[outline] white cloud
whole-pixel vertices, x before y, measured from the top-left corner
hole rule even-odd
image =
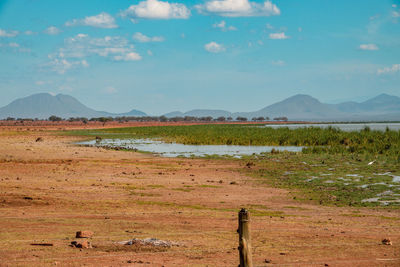
[[[134,51],[134,46],[130,44],[126,38],[118,36],[106,36],[102,38],[92,38],[85,34],[77,34],[76,36],[65,39],[64,43],[64,47],[59,49],[59,53],[62,57],[71,58],[81,58],[96,55],[102,57],[112,57],[116,55],[124,55]]]
[[[45,33],[51,35],[56,35],[60,33],[61,31],[61,30],[54,26],[51,26],[47,28],[44,32]]]
[[[186,19],[190,17],[191,13],[189,9],[183,4],[177,3],[171,3],[162,1],[154,0],[146,0],[142,1],[136,5],[132,5],[127,9],[121,12],[121,17],[128,17],[132,19],[144,18],[147,19]]]
[[[153,52],[151,50],[147,50],[147,54],[150,56],[153,56]]]
[[[400,72],[400,64],[394,64],[390,67],[385,67],[381,69],[378,69],[377,73],[378,75],[383,74],[388,74],[393,73]]]
[[[17,31],[8,31],[1,29],[0,30],[0,37],[14,37],[18,35],[20,33]]]
[[[400,12],[397,11],[393,11],[392,14],[392,16],[396,18],[400,17]]]
[[[211,42],[209,43],[204,46],[205,50],[211,53],[218,53],[226,51],[225,47],[221,44],[219,44],[215,42]]]
[[[30,53],[31,51],[31,49],[24,47],[19,44],[15,42],[10,42],[8,43],[0,43],[0,48],[6,50],[6,51],[10,51],[14,53]]]
[[[117,61],[138,61],[142,59],[142,58],[138,53],[134,52],[131,52],[124,55],[120,55],[114,56],[114,60]]]
[[[86,60],[78,60],[74,61],[68,60],[64,58],[53,58],[47,65],[47,66],[51,67],[52,70],[60,74],[65,74],[67,71],[71,69],[79,66],[86,67],[88,66]]]
[[[126,38],[118,36],[106,36],[102,38],[92,38],[86,34],[77,34],[76,36],[67,38],[64,41],[64,46],[58,49],[58,52],[48,55],[50,62],[45,66],[58,73],[63,74],[74,68],[83,67],[89,67],[89,64],[86,58],[91,57],[99,57],[106,58],[113,61],[135,61],[143,59],[135,50],[134,47]]]
[[[110,94],[114,94],[118,92],[118,91],[115,87],[109,86],[105,88],[104,91],[105,93]]]
[[[18,44],[14,42],[10,43],[0,43],[0,47],[4,47],[8,48],[7,47],[11,48],[15,48],[19,47],[19,44]]]
[[[23,33],[26,35],[33,35],[37,34],[37,33],[30,30],[28,30]]]
[[[394,8],[397,8],[397,5],[396,4],[392,4],[393,9]]]
[[[38,80],[40,81],[36,81],[35,84],[39,86],[45,85],[46,83],[46,81],[44,81]]]
[[[267,23],[266,26],[266,28],[270,30],[274,28],[271,24]]]
[[[143,34],[139,32],[138,32],[134,34],[133,37],[134,40],[142,43],[153,42],[163,42],[164,40],[165,39],[161,36],[158,36],[150,37]]]
[[[112,16],[105,12],[103,12],[99,14],[94,16],[88,16],[82,19],[74,19],[65,23],[66,26],[88,26],[108,29],[117,28],[118,26],[115,21],[115,20]]]
[[[9,43],[9,47],[17,48],[21,46],[17,43],[13,42],[11,43]]]
[[[302,32],[303,31],[302,27],[299,27],[298,30],[298,32]]]
[[[222,31],[236,31],[237,29],[236,27],[232,26],[227,26],[225,21],[221,21],[221,22],[213,24],[213,28],[217,28],[221,30]]]
[[[89,64],[86,60],[82,60],[81,63],[82,66],[85,67],[89,67]]]
[[[359,47],[359,49],[363,50],[372,51],[379,50],[379,47],[375,44],[361,44]]]
[[[279,32],[281,33],[273,33],[269,34],[269,38],[272,39],[287,39],[290,37],[288,36],[283,32]]]
[[[284,66],[286,64],[285,61],[281,60],[275,60],[277,61],[272,61],[271,64],[273,65],[280,66]]]
[[[248,0],[210,0],[203,4],[197,5],[195,7],[200,13],[205,14],[214,14],[227,17],[240,17],[261,16],[265,16],[280,15],[280,9],[274,4],[269,0],[265,1],[262,3],[252,2]]]

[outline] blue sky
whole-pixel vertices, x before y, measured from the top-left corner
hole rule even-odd
[[[0,88],[1,94],[0,107],[17,98],[40,92],[60,93],[72,95],[91,108],[113,112],[124,112],[134,108],[155,115],[177,110],[184,111],[197,108],[222,109],[233,111],[254,111],[295,94],[309,94],[327,103],[335,103],[345,100],[363,100],[384,93],[400,96],[400,1],[371,0],[355,1],[335,0],[274,1],[256,0],[208,0],[192,1],[74,0],[0,0]]]

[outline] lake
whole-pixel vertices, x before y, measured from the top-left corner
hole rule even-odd
[[[188,145],[172,143],[165,143],[165,142],[148,139],[104,139],[99,141],[94,140],[82,142],[79,142],[80,145],[87,145],[103,147],[122,147],[128,149],[136,149],[140,151],[155,153],[165,157],[179,157],[177,156],[188,157],[194,156],[203,157],[209,155],[218,155],[220,156],[227,155],[235,157],[240,157],[243,155],[259,154],[265,152],[269,152],[273,149],[280,151],[284,151],[301,152],[303,147],[293,146],[246,146],[224,145]]]

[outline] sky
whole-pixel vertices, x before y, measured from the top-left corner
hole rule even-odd
[[[159,115],[176,110],[183,111],[194,109],[222,109],[230,111],[254,111],[296,94],[308,94],[325,103],[336,103],[349,100],[362,101],[383,93],[400,96],[400,0],[334,0],[200,0],[196,1],[126,0],[0,0],[0,106],[4,106],[17,98],[43,92],[72,95],[91,108],[113,112],[126,112],[135,108],[151,115]]]

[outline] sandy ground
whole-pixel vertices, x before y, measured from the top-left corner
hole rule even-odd
[[[0,266],[195,266],[237,266],[239,261],[238,254],[237,213],[242,206],[255,210],[256,216],[251,216],[251,229],[254,266],[400,266],[400,211],[394,210],[328,207],[303,203],[292,199],[288,191],[259,185],[240,170],[247,167],[239,161],[161,158],[147,154],[75,146],[76,137],[62,137],[44,128],[20,126],[0,127]],[[116,245],[118,241],[151,237],[175,242],[180,245],[168,249],[160,248]],[[75,238],[75,231],[90,230],[94,232],[92,249],[79,249],[68,246]],[[52,243],[52,247],[32,246],[31,243]],[[381,240],[389,237],[394,245],[382,245]],[[43,142],[34,141],[42,136]]]

